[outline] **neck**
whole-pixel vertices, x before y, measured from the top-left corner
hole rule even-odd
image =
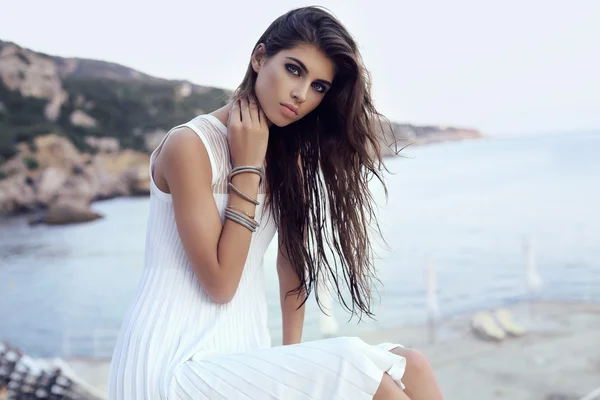
[[[210,113],[210,114],[218,119],[226,126],[228,126],[228,120],[229,112],[233,104],[231,101],[224,106]]]
[[[218,119],[226,126],[228,126],[229,118],[229,113],[233,105],[233,102],[229,102],[224,106],[210,113],[212,115]],[[268,124],[269,128],[274,124],[269,120],[268,119]]]

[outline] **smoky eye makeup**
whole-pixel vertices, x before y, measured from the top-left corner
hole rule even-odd
[[[300,76],[300,67],[296,65],[289,63],[284,65],[286,66],[285,67],[288,72],[296,76]]]
[[[286,70],[291,74],[298,77],[301,76],[302,72],[302,68],[300,66],[290,63],[286,63],[285,66]],[[326,93],[329,87],[323,83],[319,82],[321,81],[315,81],[317,82],[313,82],[311,86],[319,93],[323,94]]]
[[[315,88],[316,91],[320,93],[324,93],[327,91],[327,87],[326,86],[319,82],[315,82],[311,85]]]

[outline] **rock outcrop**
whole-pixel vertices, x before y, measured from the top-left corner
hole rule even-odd
[[[391,126],[384,129],[385,134],[382,134],[382,138],[381,143],[384,156],[393,156],[404,147],[415,145],[423,145],[441,142],[478,139],[485,137],[480,131],[474,129],[440,126],[421,126],[409,124],[404,124],[392,123]]]
[[[47,100],[44,112],[45,117],[50,121],[56,121],[60,115],[61,107],[68,98],[68,93],[62,88],[62,81],[58,75],[57,65],[49,57],[40,55],[33,51],[21,48],[13,44],[7,44],[0,49],[0,78],[8,89],[19,92],[24,97],[30,97]]]
[[[66,138],[56,135],[38,136],[34,142],[35,153],[26,145],[20,146],[19,154],[7,162],[0,170],[9,177],[0,181],[0,213],[10,213],[39,210],[44,211],[43,215],[32,217],[32,223],[44,222],[51,224],[82,222],[103,217],[89,209],[93,201],[121,196],[142,195],[149,195],[149,158],[147,154],[130,150],[116,151],[111,147],[106,151],[100,151],[94,155],[80,153]],[[35,160],[35,167],[27,164],[25,160]]]

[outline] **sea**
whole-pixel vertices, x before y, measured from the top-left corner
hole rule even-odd
[[[386,159],[387,198],[379,182],[371,182],[384,241],[374,238],[377,255],[375,264],[379,281],[374,287],[373,318],[351,317],[334,299],[325,316],[312,297],[307,303],[304,340],[313,340],[328,335],[350,335],[426,322],[430,318],[445,318],[534,299],[600,302],[600,132],[570,132],[489,137],[484,139],[407,147],[398,157]],[[93,203],[93,209],[104,215],[103,219],[79,225],[61,226],[29,226],[25,216],[0,218],[0,339],[34,356],[110,358],[124,314],[132,299],[142,271],[145,231],[149,207],[149,198],[120,198]],[[269,325],[274,346],[281,342],[281,322],[276,263],[276,237],[264,258],[268,293]]]

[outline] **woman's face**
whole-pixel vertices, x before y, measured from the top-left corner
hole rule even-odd
[[[287,50],[283,50],[269,58],[261,56],[260,52],[255,52],[252,58],[252,67],[258,74],[255,87],[255,92],[259,103],[269,121],[278,126],[283,127],[304,117],[319,105],[330,88],[334,78],[335,67],[332,61],[314,46],[302,44]]]

